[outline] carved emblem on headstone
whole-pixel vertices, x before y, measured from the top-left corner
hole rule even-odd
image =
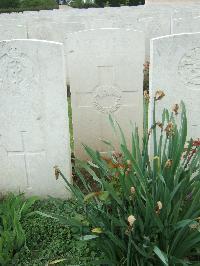
[[[113,85],[100,85],[102,86],[97,86],[94,91],[94,95],[93,97],[94,101],[93,103],[96,109],[101,112],[107,114],[112,113],[116,111],[120,108],[121,104],[120,102],[121,100],[121,94],[120,90],[117,86]]]
[[[26,54],[22,53],[18,49],[14,47],[8,47],[10,48],[5,47],[7,48],[1,50],[0,53],[0,64],[1,68],[0,79],[0,89],[5,88],[9,89],[15,93],[19,93],[20,92],[19,87],[28,88],[31,82],[32,85],[34,79],[37,78],[33,74],[33,64]]]
[[[178,73],[183,81],[187,86],[191,86],[195,87],[196,86],[199,90],[200,88],[200,47],[198,47],[190,50],[186,53],[184,55],[181,59],[178,66]]]

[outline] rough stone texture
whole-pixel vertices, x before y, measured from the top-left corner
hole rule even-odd
[[[9,23],[4,23],[0,24],[0,41],[4,40],[17,39],[26,39],[27,37],[27,31],[25,26],[23,25],[19,25],[13,24],[17,22],[15,22]]]
[[[79,31],[84,29],[84,25],[80,23],[72,22],[65,23],[51,22],[47,19],[46,20],[46,21],[39,19],[40,20],[33,21],[29,21],[28,26],[28,38],[31,39],[35,39],[52,41],[61,42],[63,43],[66,35],[73,32]]]
[[[162,100],[157,102],[157,120],[161,120],[161,110],[166,107],[172,110],[172,106],[177,103],[178,105],[182,99],[186,105],[188,118],[188,137],[199,138],[200,134],[199,108],[200,104],[200,32],[195,34],[181,34],[168,36],[152,40],[151,55],[151,63],[150,86],[151,99],[154,96],[157,89],[162,89],[166,95]]]
[[[139,16],[138,14],[137,20],[136,29],[141,31],[144,32],[145,38],[145,56],[147,61],[149,61],[150,55],[150,39],[155,38],[171,34],[171,14],[169,10],[164,10],[160,9],[159,11],[154,10],[146,10],[140,11]]]
[[[134,30],[116,29],[99,29],[73,33],[66,40],[66,52],[68,56],[69,68],[69,74],[71,89],[72,99],[75,153],[77,157],[85,158],[85,154],[83,151],[82,142],[103,153],[107,150],[105,145],[99,139],[114,140],[114,135],[108,119],[109,113],[116,118],[125,132],[126,137],[130,132],[130,121],[137,124],[141,130],[142,126],[143,109],[142,105],[143,99],[143,74],[144,52],[144,38],[142,33]]]
[[[44,196],[50,195],[58,197],[66,197],[66,190],[61,180],[55,181],[53,166],[58,165],[69,179],[71,173],[69,139],[67,104],[66,90],[64,82],[64,58],[62,45],[57,43],[41,41],[25,40],[15,40],[13,41],[4,41],[0,42],[0,116],[0,188],[1,192],[12,191],[25,191],[27,195],[34,194]]]
[[[126,28],[133,29],[144,32],[145,38],[145,57],[147,61],[149,61],[150,55],[150,39],[167,35],[171,34],[171,10],[166,8],[153,9],[149,8],[139,8],[132,10],[132,12],[127,12],[122,16],[118,16],[118,20],[117,18],[113,25],[119,28]]]
[[[192,8],[188,9],[185,9],[181,11],[179,10],[176,11],[172,19],[172,32],[173,34],[184,33],[200,32],[200,8]]]

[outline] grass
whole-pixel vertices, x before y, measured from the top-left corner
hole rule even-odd
[[[74,231],[68,227],[62,225],[51,219],[43,217],[37,214],[33,214],[22,221],[22,225],[25,231],[27,239],[26,247],[16,254],[12,262],[12,265],[41,266],[47,265],[51,262],[58,259],[67,259],[63,262],[61,262],[57,265],[84,265],[86,266],[95,265],[95,259],[99,256],[99,252],[93,242],[80,241],[80,240]],[[49,199],[47,200],[41,200],[36,202],[32,207],[32,211],[42,211],[46,213],[55,213],[59,215],[65,215],[69,217],[74,217],[79,208],[75,205],[73,201],[68,201]]]

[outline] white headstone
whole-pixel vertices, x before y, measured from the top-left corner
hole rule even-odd
[[[53,166],[58,165],[69,179],[70,175],[70,156],[68,123],[67,100],[65,84],[63,48],[61,44],[50,42],[31,40],[13,40],[0,42],[0,126],[0,188],[1,192],[10,191],[23,191],[28,195],[34,194],[44,196],[49,195],[59,197],[66,197],[66,190],[61,180],[55,181]]]
[[[174,104],[179,104],[182,99],[186,105],[188,118],[188,137],[199,138],[200,136],[200,122],[199,118],[200,104],[200,33],[192,34],[180,34],[163,37],[152,40],[151,47],[150,95],[153,100],[156,90],[160,89],[164,91],[166,95],[162,100],[157,102],[157,118],[160,122],[163,108],[169,108],[171,111]]]
[[[19,39],[26,39],[27,37],[27,30],[25,26],[23,25],[19,25],[12,23],[4,23],[0,24],[0,41],[4,40]]]
[[[197,9],[195,10],[194,8],[183,12],[177,12],[173,19],[172,20],[172,32],[173,34],[184,33],[200,32],[200,8],[199,10]]]
[[[54,22],[44,21],[40,19],[41,20],[33,21],[29,21],[28,26],[28,38],[31,39],[45,40],[58,42],[62,42],[64,38],[62,30],[59,24]]]
[[[137,20],[136,29],[137,29],[144,32],[145,36],[145,45],[146,53],[145,51],[146,56],[146,60],[149,60],[150,54],[150,39],[155,38],[171,34],[171,14],[169,10],[164,10],[164,12],[161,8],[161,10],[153,10],[155,11],[149,10],[143,10],[138,13],[140,13],[137,18]]]
[[[66,40],[66,52],[68,56],[69,68],[69,75],[72,101],[75,151],[77,157],[85,158],[85,152],[83,151],[82,142],[103,153],[106,151],[106,147],[99,139],[113,140],[113,132],[108,120],[109,114],[116,118],[124,131],[125,135],[130,137],[130,121],[137,124],[141,130],[142,126],[143,108],[143,74],[144,52],[144,38],[143,33],[134,30],[116,29],[98,29],[79,32],[70,35]]]

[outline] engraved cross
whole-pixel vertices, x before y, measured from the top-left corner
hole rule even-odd
[[[8,157],[11,156],[22,156],[24,160],[24,164],[26,175],[27,188],[28,187],[30,187],[30,182],[31,172],[28,163],[28,157],[31,155],[45,155],[45,151],[43,150],[37,151],[31,152],[33,151],[29,151],[26,149],[25,138],[25,134],[27,133],[26,131],[22,131],[21,134],[22,149],[20,152],[19,150],[13,151],[8,151],[7,149],[7,153]]]

